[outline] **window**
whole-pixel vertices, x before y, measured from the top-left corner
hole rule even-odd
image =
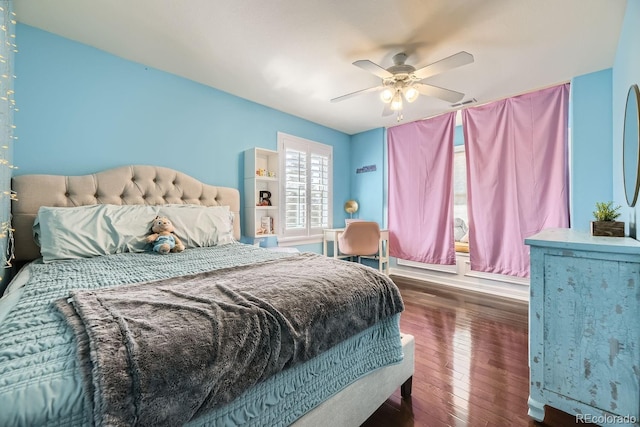
[[[465,145],[458,145],[454,147],[453,182],[453,192],[454,218],[461,218],[468,227],[467,192],[466,154]]]
[[[281,205],[281,215],[283,228],[279,234],[285,238],[306,237],[321,235],[323,228],[328,228],[332,222],[332,147],[315,142],[278,132],[278,147],[280,154],[280,173],[283,189],[284,201]]]
[[[454,147],[453,170],[453,207],[455,248],[457,252],[469,252],[468,241],[469,224],[468,217],[467,192],[466,150],[464,145],[458,145]]]

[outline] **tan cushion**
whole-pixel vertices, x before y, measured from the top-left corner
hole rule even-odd
[[[455,251],[457,252],[461,252],[468,253],[469,251],[469,244],[464,242],[460,242],[456,241],[455,244]]]

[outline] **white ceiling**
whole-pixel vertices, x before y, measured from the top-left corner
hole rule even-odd
[[[475,62],[430,78],[428,83],[466,93],[465,100],[475,98],[480,104],[569,81],[572,77],[612,67],[626,3],[622,0],[209,0],[13,0],[18,21],[100,49],[118,56],[184,77],[238,96],[350,134],[397,123],[395,116],[381,117],[383,106],[377,93],[369,93],[337,103],[330,103],[331,98],[380,84],[380,79],[353,65],[354,60],[368,59],[386,68],[392,65],[391,57],[402,50],[410,55],[406,62],[418,68],[463,50],[475,55]],[[404,122],[432,116],[454,109],[440,99],[421,96],[415,103],[404,106]]]

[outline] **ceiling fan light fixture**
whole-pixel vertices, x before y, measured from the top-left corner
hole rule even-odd
[[[419,96],[419,92],[414,86],[410,86],[406,88],[405,87],[404,95],[405,99],[410,103],[414,102],[418,97]]]
[[[397,121],[402,121],[403,100],[409,103],[414,102],[421,95],[439,98],[448,102],[460,102],[465,95],[462,93],[425,83],[423,80],[454,68],[474,62],[473,55],[462,51],[418,69],[412,65],[406,64],[407,53],[401,52],[393,56],[393,63],[391,67],[385,68],[369,60],[357,60],[352,64],[382,79],[381,84],[344,95],[331,99],[331,102],[342,101],[364,93],[379,92],[381,100],[385,103],[382,114],[383,118],[396,112]]]
[[[391,101],[391,104],[390,109],[393,111],[398,111],[402,110],[403,104],[402,100],[401,91],[397,90]]]
[[[388,103],[392,101],[393,97],[393,92],[391,89],[387,88],[385,88],[381,93],[380,98],[381,96],[381,100],[385,103]]]

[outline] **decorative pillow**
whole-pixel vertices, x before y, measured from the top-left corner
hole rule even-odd
[[[454,217],[454,240],[457,241],[461,241],[462,237],[468,232],[468,228],[464,220],[460,218],[456,217],[455,219]]]

